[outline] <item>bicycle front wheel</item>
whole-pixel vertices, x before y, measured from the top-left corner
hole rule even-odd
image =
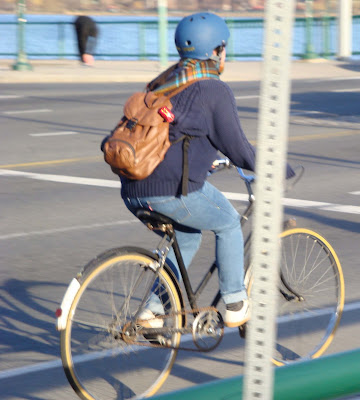
[[[88,264],[78,278],[80,286],[71,304],[65,329],[61,333],[61,356],[66,375],[71,385],[80,398],[90,400],[131,399],[151,396],[159,389],[168,376],[175,360],[180,339],[182,299],[176,280],[166,265],[159,270],[155,255],[137,248],[122,248],[108,251]],[[141,334],[142,327],[135,322],[138,314],[145,306],[150,297],[157,296],[157,305],[162,307],[164,326],[162,337],[166,346],[159,344],[158,335]],[[165,333],[165,327],[170,329]]]
[[[327,349],[333,338],[340,321],[343,310],[345,294],[343,272],[338,258],[335,252],[328,242],[318,234],[307,229],[295,228],[283,232],[281,236],[281,248],[280,271],[281,277],[279,290],[276,346],[274,360],[275,365],[283,365],[301,359],[309,359],[318,357]]]

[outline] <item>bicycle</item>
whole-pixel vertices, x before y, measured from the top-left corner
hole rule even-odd
[[[224,333],[224,326],[221,314],[217,309],[221,297],[219,291],[208,307],[198,308],[198,299],[217,268],[214,262],[196,289],[192,288],[177,242],[171,219],[155,212],[146,210],[138,210],[137,216],[153,231],[159,230],[163,236],[154,252],[137,247],[125,247],[108,250],[91,261],[83,269],[71,282],[57,312],[57,328],[61,333],[61,356],[64,370],[70,384],[80,398],[93,400],[142,398],[151,396],[157,392],[169,375],[179,349],[203,351],[212,351],[220,342]],[[344,305],[344,279],[339,259],[330,244],[319,234],[308,229],[295,227],[295,221],[291,219],[284,224],[285,229],[280,236],[281,250],[276,348],[273,363],[279,366],[301,359],[318,358],[330,345],[340,321]],[[157,327],[145,327],[139,323],[138,316],[145,307],[150,296],[155,296],[162,304],[164,314],[156,316],[164,322]],[[190,308],[185,310],[185,300],[179,282],[166,262],[166,256],[170,247],[174,248]],[[252,187],[253,178],[246,175],[238,168],[239,173],[248,191],[248,205],[240,217],[243,228],[253,211],[254,199]],[[250,258],[251,230],[245,241],[245,282],[250,298],[252,278],[252,266]],[[191,334],[194,348],[181,346],[181,336]],[[216,169],[232,168],[228,160],[218,160]],[[246,324],[239,328],[240,337],[246,336]],[[316,327],[311,323],[316,318]]]

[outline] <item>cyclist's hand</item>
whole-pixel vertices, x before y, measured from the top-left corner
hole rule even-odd
[[[225,158],[218,158],[214,160],[211,166],[211,168],[208,172],[208,175],[210,175],[216,172],[225,168],[230,168],[232,164],[231,163],[229,159]]]

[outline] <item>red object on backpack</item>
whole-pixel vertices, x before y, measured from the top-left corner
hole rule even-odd
[[[172,123],[174,121],[175,117],[175,116],[170,110],[168,107],[164,106],[165,107],[161,107],[158,111],[159,114],[163,117],[166,122]]]

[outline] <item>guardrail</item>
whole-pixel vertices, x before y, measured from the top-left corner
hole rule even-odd
[[[353,351],[326,356],[310,361],[294,363],[288,366],[280,367],[276,368],[275,373],[273,400],[320,400],[340,399],[360,392],[359,366],[360,364],[360,348]],[[242,400],[243,376],[238,376],[192,387],[187,389],[152,397],[153,400]]]
[[[100,32],[95,56],[100,59],[141,60],[159,60],[158,24],[156,20],[150,21],[146,20],[142,21],[129,19],[125,21],[97,21]],[[24,45],[26,54],[30,58],[77,58],[78,54],[75,33],[72,22],[35,22],[29,21],[25,24]],[[313,51],[312,57],[331,57],[336,55],[337,19],[333,17],[317,17],[310,20],[312,34],[309,38],[309,19],[303,18],[296,18],[294,26],[293,39],[293,56],[297,58],[308,58],[307,50],[310,46]],[[227,47],[227,56],[229,60],[242,59],[262,59],[263,28],[264,24],[263,19],[227,19],[226,21],[231,32],[230,40]],[[17,54],[17,22],[0,22],[0,37],[7,39],[0,42],[0,57],[16,58]],[[178,20],[168,19],[168,55],[170,59],[177,59],[178,57],[174,44],[174,33]],[[360,16],[353,16],[353,55],[360,55]],[[312,43],[309,47],[309,39]]]

